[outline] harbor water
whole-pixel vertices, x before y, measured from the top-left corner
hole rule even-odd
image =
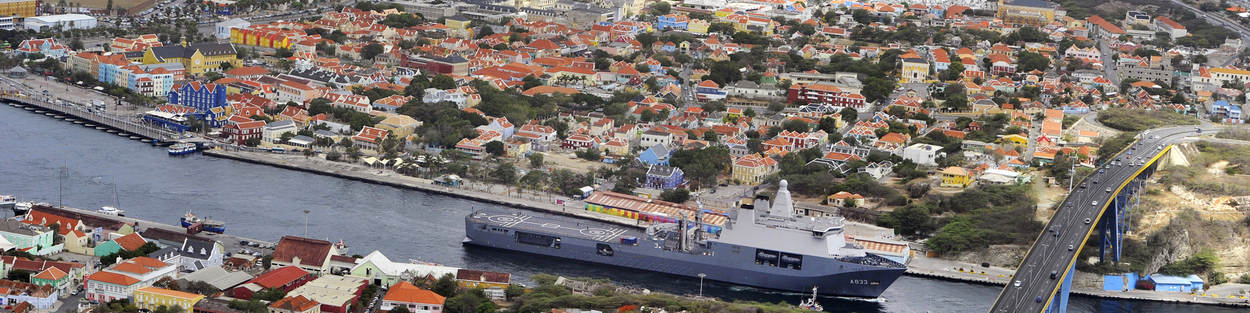
[[[416,259],[454,266],[512,273],[516,279],[524,280],[536,273],[607,278],[628,286],[685,294],[698,293],[699,279],[677,278],[665,275],[585,263],[521,255],[511,252],[462,246],[464,216],[475,209],[516,210],[502,206],[290,170],[198,155],[171,158],[163,148],[5,105],[0,105],[0,194],[14,194],[24,201],[40,201],[93,210],[103,206],[121,206],[129,217],[174,224],[189,210],[200,216],[225,221],[231,234],[274,242],[285,233],[348,243],[352,254],[365,254],[378,249],[394,260]],[[888,289],[880,300],[821,298],[825,310],[836,312],[986,312],[1002,287],[998,287],[904,276]],[[1234,308],[1137,301],[1109,300],[1074,296],[1068,312],[1235,312]],[[706,282],[705,294],[725,299],[797,303],[804,295],[778,292]],[[114,186],[116,182],[117,200],[114,204]]]

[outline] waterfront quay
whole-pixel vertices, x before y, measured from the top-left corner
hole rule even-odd
[[[375,168],[353,163],[335,162],[316,157],[307,157],[297,154],[285,154],[250,151],[225,147],[203,151],[205,155],[279,167],[288,169],[401,188],[417,190],[511,207],[576,217],[627,226],[644,227],[639,220],[586,211],[584,201],[551,194],[539,194],[493,184],[482,184],[469,182],[459,187],[452,187],[435,184],[434,180],[403,175],[383,168]]]
[[[272,254],[276,241],[249,238],[225,233],[220,234],[204,231],[191,235],[220,242],[225,249],[225,253],[237,254],[245,250],[251,253],[258,253],[263,256]],[[133,217],[119,216],[104,214],[94,210],[89,210],[63,206],[53,208],[53,210],[67,211],[75,214],[89,216],[101,219],[120,221],[134,225],[138,234],[146,230],[155,228],[171,232],[186,233],[186,228],[176,225],[155,221],[141,219]],[[243,245],[243,241],[257,244],[257,246]]]

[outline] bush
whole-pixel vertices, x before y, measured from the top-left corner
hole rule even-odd
[[[948,218],[927,243],[927,247],[941,253],[961,252],[985,247],[996,244],[1027,244],[1033,241],[1042,228],[1042,224],[1034,220],[1035,210],[1035,200],[1030,193],[1031,185],[1018,185],[1016,186],[987,186],[962,192],[947,200],[941,201],[938,207],[941,212],[949,211],[958,213],[958,215]]]
[[[1212,270],[1218,265],[1219,261],[1218,257],[1211,250],[1203,250],[1182,260],[1169,263],[1159,269],[1159,273],[1177,276],[1184,276],[1192,274],[1205,274]]]
[[[661,200],[676,203],[683,203],[689,200],[690,196],[689,191],[683,188],[673,189],[662,192],[660,196]]]
[[[1123,131],[1140,131],[1167,125],[1196,125],[1201,122],[1196,118],[1169,111],[1150,111],[1138,109],[1130,109],[1114,108],[1098,112],[1097,120],[1106,126]]]

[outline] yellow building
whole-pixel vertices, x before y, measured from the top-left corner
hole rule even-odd
[[[23,18],[36,16],[37,1],[33,0],[0,0],[0,16],[17,16]]]
[[[1056,4],[1042,0],[999,0],[999,4],[997,13],[997,17],[1008,23],[1025,24],[1037,26],[1045,25],[1055,21],[1057,12],[1064,12],[1058,9]]]
[[[742,157],[734,162],[732,170],[732,178],[736,183],[741,184],[756,185],[760,183],[768,176],[778,171],[778,162],[769,157],[758,154],[751,154]]]
[[[208,71],[221,72],[222,63],[228,63],[235,67],[241,67],[241,62],[237,57],[237,52],[232,44],[208,43],[185,44],[149,48],[143,53],[142,64],[179,63],[183,64],[186,75],[197,75]]]
[[[516,138],[511,138],[504,142],[505,144],[505,157],[518,158],[525,156],[530,150],[531,145],[529,140],[523,140]]]
[[[921,82],[927,77],[930,71],[930,66],[928,62],[923,59],[916,57],[918,58],[907,58],[902,60],[902,70],[901,72],[900,83],[915,82]]]
[[[696,34],[704,35],[708,33],[708,30],[710,26],[710,22],[704,20],[698,19],[689,19],[687,26],[687,31]]]
[[[972,178],[968,171],[959,167],[952,166],[941,171],[942,179],[940,186],[945,187],[952,187],[965,188],[972,182]]]
[[[470,27],[471,19],[461,16],[446,17],[444,24],[448,27],[447,34],[452,37],[465,38],[472,38],[474,35]]]
[[[1000,137],[1000,142],[1008,146],[1009,148],[1023,150],[1028,147],[1028,138],[1017,134],[1011,134]]]
[[[177,306],[187,313],[192,313],[194,305],[205,298],[205,296],[192,293],[177,291],[154,287],[144,287],[135,291],[134,300],[139,309],[144,310],[154,310],[163,305],[167,307],[172,307]]]
[[[398,138],[405,138],[414,133],[417,127],[421,127],[421,122],[409,116],[400,114],[388,114],[384,120],[375,125],[378,128],[386,130]]]

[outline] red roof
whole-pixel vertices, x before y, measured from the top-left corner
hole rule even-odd
[[[51,267],[35,275],[33,278],[41,279],[46,280],[58,280],[63,278],[67,276],[67,273],[58,269],[54,267]]]
[[[138,249],[148,242],[137,233],[132,233],[113,240],[121,246],[121,248],[127,251],[133,251]]]
[[[281,309],[286,311],[303,312],[320,305],[319,303],[300,295],[298,296],[290,297],[286,297],[270,304],[269,307]]]
[[[420,288],[406,281],[402,281],[389,288],[383,299],[385,301],[442,305],[446,301],[444,297],[431,291]]]
[[[250,281],[265,288],[276,288],[284,286],[303,277],[307,276],[309,272],[294,266],[285,266],[262,274]]]
[[[293,263],[293,259],[298,257],[301,265],[320,267],[324,264],[331,253],[332,245],[329,241],[312,239],[295,236],[283,236],[276,246],[273,255],[273,260],[286,263]],[[364,134],[371,127],[366,127],[360,131]],[[378,137],[385,137],[384,133]]]
[[[87,280],[107,283],[124,286],[127,286],[135,284],[139,282],[139,280],[125,275],[106,271],[99,271],[88,276]]]

